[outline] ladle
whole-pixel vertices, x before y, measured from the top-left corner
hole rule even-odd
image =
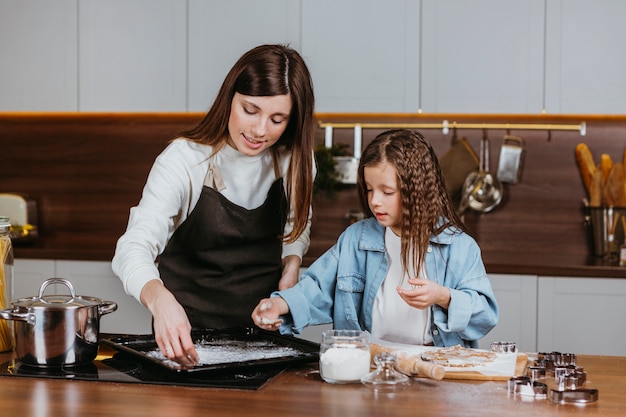
[[[485,131],[480,144],[479,160],[480,162],[479,171],[475,171],[469,174],[464,183],[462,190],[462,195],[459,210],[459,215],[462,215],[468,207],[478,212],[486,213],[494,209],[501,202],[503,194],[502,186],[495,176],[489,172],[489,142]]]

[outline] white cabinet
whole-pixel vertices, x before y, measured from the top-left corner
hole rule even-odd
[[[26,1],[8,0],[0,2],[0,111],[111,111],[148,112],[207,111],[227,72],[241,53],[261,43],[288,43],[301,52],[310,67],[316,91],[316,112],[429,113],[482,113],[539,114],[543,109],[552,114],[621,114],[626,112],[626,56],[622,52],[626,29],[622,22],[626,9],[623,0],[472,0],[399,0],[391,2],[372,0],[239,0],[232,2],[197,0],[32,0]]]
[[[316,111],[321,112],[414,112],[418,111],[419,79],[420,0],[384,2],[373,0],[302,1],[302,52],[309,65],[314,81],[316,96]]]
[[[206,112],[216,96],[227,73],[239,57],[245,52],[255,46],[266,43],[286,43],[300,51],[300,33],[301,7],[299,1],[287,0],[249,0],[223,1],[189,0],[188,37],[188,110]],[[184,69],[185,62],[182,61],[175,63]],[[184,33],[183,27],[179,30]]]
[[[151,316],[148,310],[139,302],[125,293],[121,281],[113,273],[110,266],[110,262],[86,261],[75,261],[16,259],[15,263],[13,299],[36,296],[42,284],[46,279],[54,277],[67,279],[73,286],[77,295],[96,297],[108,301],[114,301],[119,306],[115,312],[102,316],[100,324],[100,331],[111,333],[146,334],[151,333]],[[53,285],[46,289],[45,294],[58,293],[68,295],[69,291],[64,285]]]
[[[485,0],[479,1],[449,0],[444,2],[435,0],[424,0],[422,20],[421,108],[426,113],[540,113],[543,106],[543,82],[544,0],[519,1],[515,0]]]
[[[505,341],[515,342],[520,351],[531,352],[536,351],[537,295],[537,276],[489,274],[489,276],[500,311],[500,320],[494,329],[479,341],[479,346],[484,349],[490,349],[490,342]]]
[[[539,277],[538,298],[538,351],[553,351],[570,352],[578,354],[626,355],[626,334],[624,330],[624,320],[626,316],[626,279],[579,278],[557,277]]]
[[[96,0],[81,0],[79,9],[79,26],[80,40],[78,44],[79,68],[79,111],[186,111],[186,76],[187,72],[186,37],[186,0],[110,0],[105,2]]]
[[[77,80],[78,74],[76,45],[78,41],[77,26],[77,0],[59,0],[52,2],[45,0],[34,0],[24,1],[0,1],[0,110],[5,111],[78,111],[77,94]]]
[[[302,1],[302,52],[310,67],[315,87],[316,111],[321,112],[417,112],[419,89],[419,1],[413,0],[386,2],[372,0]]]
[[[547,0],[546,67],[546,107],[548,112],[578,114],[583,113],[622,114],[626,113],[626,76],[626,56],[623,52],[626,35],[626,27],[623,23],[626,12],[626,2],[619,0]]]

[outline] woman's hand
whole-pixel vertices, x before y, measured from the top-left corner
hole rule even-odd
[[[282,275],[278,285],[278,289],[281,290],[287,289],[293,287],[299,280],[299,272],[301,264],[301,259],[296,255],[290,255],[283,258],[282,263],[283,264]]]
[[[191,336],[191,326],[184,309],[169,290],[158,280],[152,280],[145,285],[141,292],[141,301],[152,312],[155,339],[160,350],[164,356],[179,363],[184,366],[193,366],[198,363],[199,358]]]
[[[256,325],[261,328],[267,330],[278,330],[282,321],[279,317],[280,315],[289,313],[289,308],[286,302],[281,297],[276,297],[272,298],[268,298],[262,299],[252,313],[251,317]]]
[[[404,301],[411,306],[422,310],[429,307],[434,304],[440,305],[442,308],[447,309],[449,305],[451,296],[449,288],[445,287],[427,279],[409,279],[408,283],[415,287],[410,290],[398,287],[397,292]]]

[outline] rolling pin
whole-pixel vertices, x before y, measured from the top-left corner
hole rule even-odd
[[[422,360],[420,356],[416,355],[412,355],[402,352],[398,352],[391,348],[379,345],[375,343],[370,343],[370,351],[372,359],[378,354],[383,352],[387,352],[396,356],[398,370],[403,373],[409,375],[417,375],[430,378],[436,380],[442,380],[445,375],[445,368],[441,365]]]

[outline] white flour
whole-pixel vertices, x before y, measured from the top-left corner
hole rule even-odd
[[[302,352],[295,349],[275,344],[270,341],[237,341],[217,340],[210,342],[204,342],[196,343],[195,347],[199,357],[199,361],[197,365],[211,365],[227,363],[246,362],[248,361],[296,356]],[[146,353],[146,355],[166,362],[170,361],[158,350],[154,350]]]
[[[330,348],[320,355],[320,372],[322,377],[329,382],[351,382],[360,381],[360,378],[370,372],[370,354],[367,350],[351,348]]]

